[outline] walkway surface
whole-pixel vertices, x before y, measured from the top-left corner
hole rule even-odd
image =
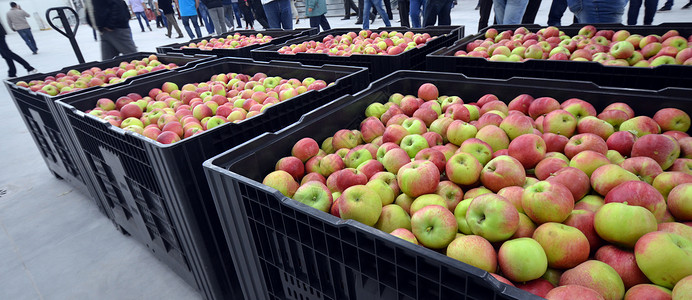
[[[150,254],[146,248],[115,230],[110,221],[100,214],[94,204],[84,195],[72,190],[70,186],[54,177],[48,170],[6,90],[3,84],[0,88],[0,125],[2,136],[0,143],[0,299],[200,299],[200,294]],[[16,32],[7,36],[7,42],[12,49],[42,72],[50,72],[78,63],[67,39],[52,30],[34,32],[40,53],[33,55]],[[155,51],[156,46],[178,41],[164,36],[165,29],[157,29],[152,22],[153,32],[140,32],[137,21],[132,21],[133,34],[140,51]],[[459,0],[459,5],[452,10],[452,23],[466,25],[466,35],[477,32],[478,11],[474,10],[476,0]],[[94,42],[90,26],[81,26],[78,31],[78,40],[87,61],[100,60],[99,42]],[[655,23],[692,21],[692,10],[679,10],[685,1],[677,1],[673,11],[656,14]],[[337,16],[328,18],[333,28],[354,27],[355,18],[344,22]],[[536,22],[545,25],[551,1],[543,1]],[[4,61],[0,66],[0,78],[4,78],[8,72]],[[572,15],[566,12],[562,24],[571,24]],[[298,27],[308,27],[309,21],[302,18]],[[371,28],[383,26],[382,20],[377,20]],[[22,76],[27,72],[20,67],[17,75]]]

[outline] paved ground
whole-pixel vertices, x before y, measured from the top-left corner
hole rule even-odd
[[[120,234],[105,217],[100,214],[90,200],[50,174],[8,94],[3,84],[0,88],[0,126],[2,133],[0,150],[0,299],[198,299],[199,294],[133,240]],[[54,31],[33,32],[39,48],[39,55],[33,56],[17,34],[7,35],[7,42],[13,50],[41,71],[50,72],[77,63],[68,40]],[[477,32],[478,11],[474,11],[476,0],[459,0],[459,5],[452,10],[453,24],[466,25],[466,35]],[[155,47],[174,41],[164,36],[164,28],[142,33],[134,20],[132,24],[135,41],[141,51],[155,51]],[[93,40],[91,29],[85,26],[78,30],[78,40],[87,61],[100,60],[99,44]],[[673,11],[657,14],[655,23],[692,21],[692,10],[679,10],[685,1],[677,1]],[[544,1],[536,19],[539,24],[546,24],[550,1]],[[338,17],[330,17],[332,27],[354,27],[355,18],[345,22]],[[563,18],[563,24],[571,24],[572,15],[568,11]],[[6,64],[0,63],[0,78],[6,76]],[[306,27],[309,20],[303,19],[298,26]],[[383,26],[382,20],[377,20],[373,27]],[[27,73],[21,67],[18,73],[21,77]]]

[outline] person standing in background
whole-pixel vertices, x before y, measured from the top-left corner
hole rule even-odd
[[[166,26],[165,23],[164,18],[158,6],[158,2],[153,0],[148,0],[149,7],[152,9],[156,18],[155,20],[156,22],[156,27],[159,28],[163,28]]]
[[[421,28],[421,14],[424,10],[426,5],[426,0],[410,0],[409,14],[410,16],[412,28]]]
[[[16,68],[14,64],[14,60],[18,62],[27,70],[28,74],[34,74],[38,71],[22,58],[18,55],[10,50],[6,42],[5,37],[7,33],[0,22],[0,54],[5,60],[8,66],[8,77],[12,78],[17,76],[16,73]]]
[[[480,0],[478,4],[480,17],[478,26],[478,30],[480,33],[480,30],[488,26],[489,19],[493,6],[493,0]]]
[[[239,3],[240,9],[243,14],[246,25],[245,29],[247,30],[250,29],[254,30],[254,18],[251,9],[250,5],[247,0],[239,0]]]
[[[213,24],[214,30],[217,35],[222,34],[226,32],[225,19],[224,15],[223,4],[221,0],[202,0],[206,7],[207,7],[208,13]]]
[[[263,2],[260,0],[248,0],[248,2],[255,19],[264,29],[268,29],[271,28],[269,23],[268,20],[268,16],[264,8]]]
[[[501,25],[512,24],[520,24],[522,20],[524,14],[529,0],[494,0],[494,10],[496,18],[497,24]]]
[[[542,0],[529,0],[524,14],[521,23],[524,24],[533,24],[535,21],[536,16],[541,4]]]
[[[11,9],[7,13],[7,21],[9,26],[12,30],[17,32],[22,38],[25,42],[33,54],[37,54],[38,49],[35,41],[31,31],[31,28],[26,19],[30,17],[30,16],[27,12],[22,10],[20,6],[14,2],[10,2]]]
[[[175,18],[175,12],[172,4],[172,0],[158,0],[158,7],[161,9],[166,20],[166,24],[167,32],[166,36],[171,38],[171,28],[175,26],[175,29],[178,34],[177,38],[182,38],[184,37],[180,28],[179,27]],[[177,0],[176,1],[176,5],[178,5]]]
[[[292,22],[293,16],[292,16],[290,0],[262,0],[262,2],[269,26],[269,28],[278,29],[291,30],[293,29]]]
[[[132,14],[135,15],[139,23],[142,32],[145,32],[143,24],[141,19],[145,19],[144,20],[148,28],[151,32],[152,30],[149,24],[149,20],[147,18],[145,12],[144,14],[144,9],[145,3],[140,0],[128,0]]]
[[[674,0],[667,0],[662,8],[657,11],[661,12],[665,11],[669,11],[671,10],[674,3]]]
[[[206,29],[209,35],[213,34],[215,31],[214,25],[211,19],[208,9],[206,5],[203,1],[199,0],[198,0],[199,2],[198,10],[197,10],[199,18],[200,18],[201,26],[205,26]]]
[[[401,25],[403,27],[410,27],[409,16],[409,9],[410,1],[408,0],[399,0],[397,6],[398,4],[398,8]]]
[[[127,4],[121,0],[86,0],[85,5],[87,13],[87,20],[91,26],[96,28],[100,33],[102,60],[110,59],[121,54],[137,53],[137,48],[132,37],[132,33],[129,26],[130,16]]]
[[[357,16],[359,12],[358,10],[359,8],[355,3],[353,0],[344,0],[344,8],[345,12],[344,17],[340,20],[346,20],[350,19],[351,15],[350,11],[353,10]]]
[[[643,24],[646,25],[651,25],[653,21],[654,17],[656,13],[656,9],[658,5],[658,0],[630,0],[628,12],[627,25],[636,25],[638,20],[639,12],[641,8],[643,2],[645,8]]]
[[[201,38],[202,36],[200,28],[197,22],[197,7],[199,4],[199,0],[175,0],[178,5],[179,11],[184,27],[191,39],[195,39],[195,36],[192,31],[190,27],[190,21],[191,21],[197,35],[197,38]]]
[[[232,0],[223,0],[222,2],[226,25],[230,28],[230,32],[235,30],[234,21],[234,13]],[[238,22],[239,26],[237,27],[241,27],[240,22],[239,16],[237,16],[238,18]]]
[[[453,0],[428,0],[426,7],[423,14],[423,27],[430,26],[434,26],[436,22],[438,22],[438,26],[451,25],[451,15],[450,17],[451,9],[453,4]]]
[[[306,15],[310,20],[310,27],[319,29],[321,25],[322,30],[330,30],[331,28],[329,23],[325,15],[327,13],[326,0],[306,0]]]
[[[622,23],[622,16],[624,13],[624,9],[627,3],[627,0],[611,0],[607,1],[601,0],[567,0],[570,9],[576,16],[580,23],[594,24],[603,23]]]
[[[364,4],[363,13],[368,12],[370,12],[371,8],[371,6],[374,7],[381,16],[384,22],[386,27],[391,27],[391,24],[385,10],[383,6],[382,0],[364,0]],[[369,29],[370,22],[367,21],[369,20],[364,19],[363,22],[362,28],[365,29]]]

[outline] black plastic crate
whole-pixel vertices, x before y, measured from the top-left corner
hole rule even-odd
[[[276,160],[289,154],[296,141],[310,136],[319,142],[343,128],[356,129],[364,118],[364,112],[368,105],[375,102],[385,103],[392,93],[415,94],[422,83],[429,82],[436,84],[442,95],[457,95],[465,99],[477,99],[487,93],[492,93],[507,102],[523,92],[537,97],[548,96],[563,101],[574,97],[589,101],[600,111],[608,104],[620,101],[628,103],[638,113],[651,115],[662,107],[676,107],[692,113],[689,99],[665,97],[656,92],[599,87],[590,83],[540,79],[516,78],[507,80],[468,78],[460,74],[415,71],[400,71],[372,83],[369,88],[353,96],[349,95],[305,115],[299,122],[276,133],[267,133],[205,162],[204,167],[213,191],[223,228],[246,295],[253,299],[530,299],[533,295],[499,283],[487,273],[431,250],[418,246],[352,220],[343,220],[288,198],[276,190],[261,184],[264,177],[275,169]]]
[[[181,53],[190,55],[193,54],[211,54],[220,57],[238,57],[251,58],[251,50],[270,45],[283,43],[287,41],[301,36],[312,35],[318,32],[318,28],[305,28],[307,29],[285,30],[270,29],[262,31],[248,30],[239,30],[225,33],[217,36],[200,38],[192,40],[188,42],[175,43],[157,47],[157,53]],[[204,39],[208,40],[214,38],[226,37],[237,33],[248,36],[260,33],[273,38],[270,42],[262,44],[250,45],[241,48],[229,49],[221,49],[202,50],[198,48],[181,48],[193,42],[196,43]]]
[[[477,34],[469,36],[457,41],[454,45],[440,49],[428,55],[426,59],[427,70],[436,71],[461,73],[468,76],[477,77],[506,79],[513,77],[530,77],[568,80],[591,81],[601,86],[607,86],[657,90],[669,87],[681,87],[688,88],[692,87],[692,68],[688,66],[676,65],[664,65],[652,68],[606,66],[596,62],[555,61],[543,60],[530,60],[522,62],[493,62],[479,57],[454,57],[454,53],[459,50],[466,50],[467,44],[478,39],[484,39],[485,33],[489,28],[494,28],[501,32],[507,30],[513,30],[523,26],[534,32],[546,26],[532,25],[495,25],[483,29]],[[599,30],[627,30],[633,34],[639,34],[643,35],[656,34],[661,35],[672,29],[678,30],[680,34],[686,37],[692,34],[692,23],[664,23],[656,26],[626,26],[619,24],[593,24]],[[562,31],[571,36],[576,35],[585,24],[573,24],[575,25],[557,27]]]
[[[82,162],[73,155],[72,142],[67,137],[58,118],[53,113],[55,101],[69,96],[81,94],[90,90],[97,90],[103,87],[93,87],[61,95],[51,96],[47,94],[34,92],[27,88],[17,86],[16,83],[20,81],[42,80],[48,76],[54,76],[59,73],[65,73],[73,69],[81,71],[94,67],[105,68],[113,67],[123,61],[129,61],[143,58],[155,53],[140,52],[114,58],[110,60],[92,62],[66,67],[58,71],[47,73],[39,73],[5,80],[5,85],[22,117],[48,168],[55,177],[64,180],[86,195],[90,195],[103,213],[110,217],[110,213],[93,193],[91,179],[84,172]],[[161,63],[175,63],[181,68],[191,67],[200,62],[215,58],[208,55],[197,55],[193,56],[178,54],[170,55],[157,55]],[[162,70],[132,77],[133,78],[141,78],[168,71]],[[126,82],[132,80],[128,78]]]
[[[266,46],[252,51],[252,57],[257,60],[265,61],[278,60],[296,61],[312,65],[333,64],[368,67],[371,80],[375,80],[398,70],[411,69],[423,70],[425,66],[425,56],[430,53],[442,47],[448,47],[464,35],[464,26],[439,26],[415,29],[402,27],[385,27],[373,29],[373,32],[382,30],[403,32],[410,31],[416,33],[428,33],[432,36],[439,36],[422,47],[414,49],[395,55],[364,55],[356,54],[349,56],[332,56],[322,53],[311,53],[281,54],[277,52],[281,47],[313,40],[318,41],[329,35],[341,35],[352,31],[357,33],[363,29],[357,28],[341,28],[324,31],[314,36],[302,37],[290,40],[283,44]]]
[[[343,95],[360,91],[368,85],[367,70],[362,68],[339,66],[306,66],[293,62],[257,62],[242,58],[221,58],[184,71],[133,81],[125,86],[89,93],[58,101],[60,113],[78,147],[80,157],[85,163],[88,171],[93,174],[96,190],[103,196],[103,200],[113,211],[115,222],[131,235],[144,244],[158,257],[189,283],[198,288],[206,299],[237,299],[243,297],[216,210],[202,166],[205,160],[266,131],[276,131],[297,121],[304,114]],[[213,75],[230,72],[252,74],[260,72],[275,76],[304,78],[310,76],[336,84],[317,91],[311,91],[270,107],[262,114],[237,123],[229,123],[173,144],[165,145],[137,134],[117,128],[102,120],[82,112],[93,107],[100,97],[114,98],[132,92],[143,94],[154,88],[160,88],[164,82],[170,81],[179,84],[207,81]]]

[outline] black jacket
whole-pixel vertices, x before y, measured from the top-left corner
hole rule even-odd
[[[222,7],[223,5],[222,1],[220,0],[201,0],[207,7],[208,8],[213,8]]]
[[[6,36],[7,33],[6,32],[3,25],[0,22],[0,36]]]
[[[93,10],[96,26],[101,32],[105,28],[113,29],[120,28],[129,28],[130,14],[127,4],[122,0],[92,0]],[[89,24],[93,26],[91,23],[91,18],[87,17]]]

